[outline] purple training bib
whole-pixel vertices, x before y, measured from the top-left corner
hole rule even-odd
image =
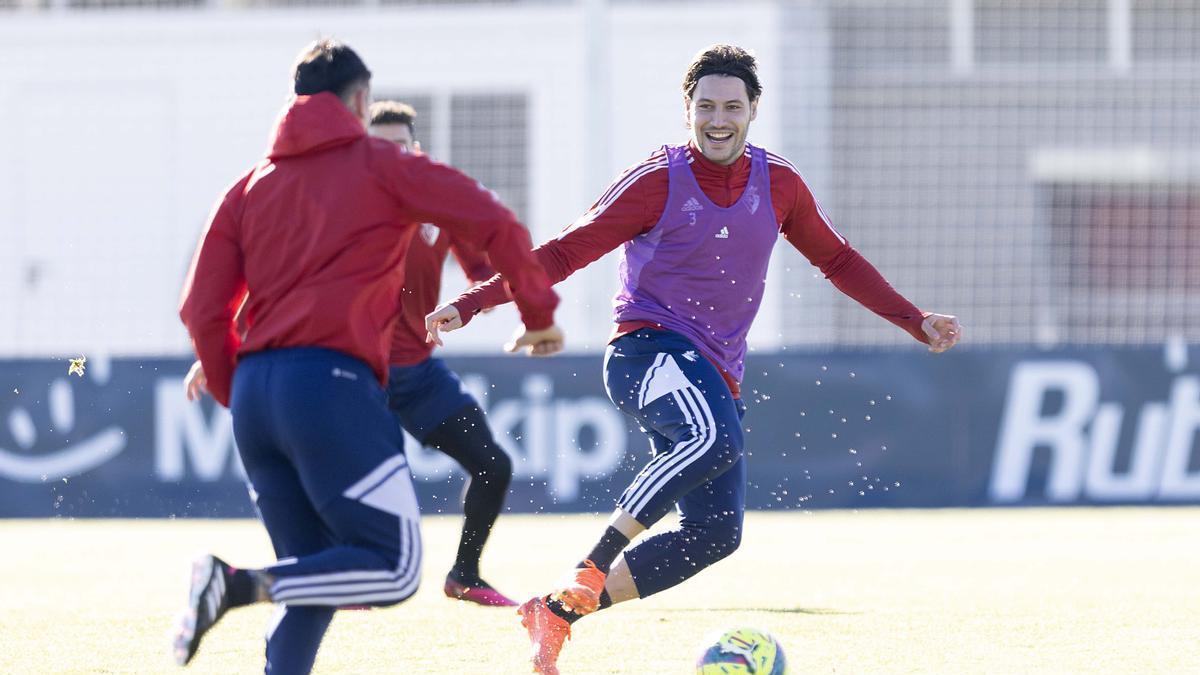
[[[747,334],[762,301],[769,260],[779,229],[770,197],[769,171],[765,150],[748,144],[752,165],[750,178],[740,198],[728,208],[717,207],[702,191],[689,165],[687,146],[664,146],[669,162],[669,194],[665,210],[653,229],[623,244],[619,270],[621,289],[614,298],[615,322],[650,321],[683,335],[740,382],[743,376]]]

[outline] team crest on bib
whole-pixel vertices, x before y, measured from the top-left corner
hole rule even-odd
[[[746,202],[749,210],[752,215],[755,214],[760,204],[761,199],[756,185],[751,185],[746,188]]]
[[[420,235],[430,247],[436,243],[440,233],[440,229],[436,226],[430,223],[422,223],[420,226]]]

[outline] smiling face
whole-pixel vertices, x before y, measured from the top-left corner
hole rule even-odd
[[[690,98],[685,98],[686,113],[695,144],[707,159],[721,165],[731,164],[743,153],[750,123],[756,118],[757,100],[750,101],[744,81],[738,77],[716,74],[699,78]]]

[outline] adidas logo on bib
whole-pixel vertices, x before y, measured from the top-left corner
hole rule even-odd
[[[703,206],[698,201],[695,197],[690,197],[681,208],[681,212],[693,212],[702,210]]]
[[[714,238],[723,239],[727,239],[730,237],[728,227],[723,226],[719,232],[714,235]]]

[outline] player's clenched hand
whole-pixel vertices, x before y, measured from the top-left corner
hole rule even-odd
[[[564,342],[564,334],[557,326],[553,325],[548,328],[539,330],[529,330],[520,326],[514,333],[513,339],[503,347],[510,354],[524,349],[530,356],[548,356],[562,351]]]
[[[208,392],[206,384],[206,377],[199,360],[197,360],[192,365],[184,380],[185,391],[187,400],[191,401],[195,401],[200,399],[202,395]]]
[[[439,332],[448,332],[461,328],[463,324],[458,309],[452,304],[448,304],[436,309],[425,317],[425,325],[427,332],[427,342],[432,342],[439,346],[444,345]]]
[[[923,320],[922,329],[929,339],[929,350],[935,353],[941,353],[955,346],[963,336],[963,329],[956,316],[930,313]]]

